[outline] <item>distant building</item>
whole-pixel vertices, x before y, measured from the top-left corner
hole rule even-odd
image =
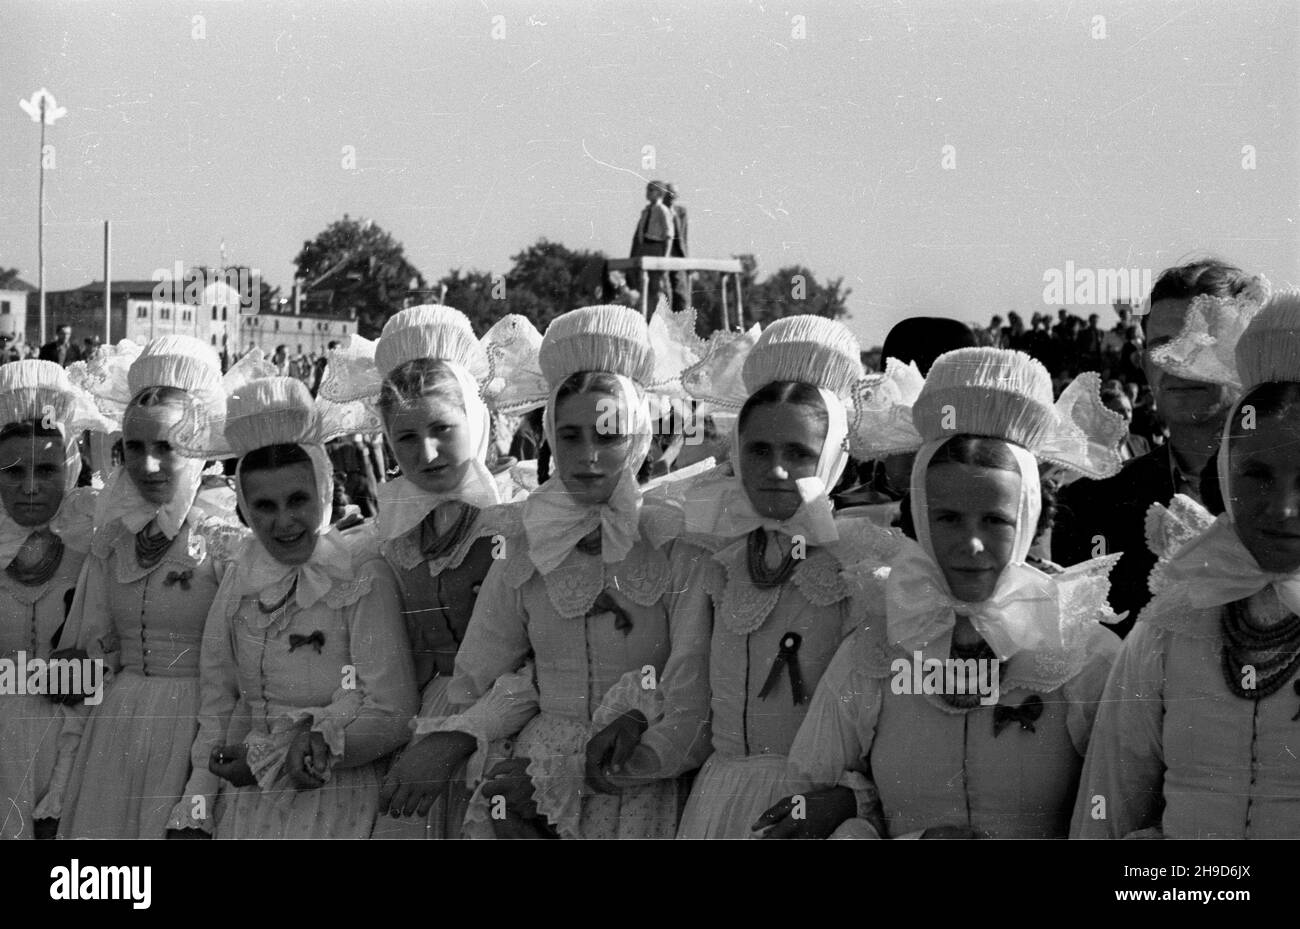
[[[25,340],[27,328],[27,319],[29,302],[28,295],[37,293],[37,288],[16,277],[0,287],[0,336],[20,346]]]
[[[240,318],[240,353],[257,346],[268,356],[274,353],[277,346],[283,344],[291,357],[301,354],[325,355],[329,343],[357,332],[357,318],[354,310],[336,304],[333,290],[319,290],[293,296],[271,311],[264,307],[255,315]]]
[[[220,281],[213,281],[201,289],[201,297],[193,302],[158,299],[158,294],[166,292],[168,285],[154,280],[126,280],[111,283],[109,341],[115,343],[125,338],[142,345],[154,338],[174,334],[190,335],[207,342],[220,352],[237,353],[240,330],[240,295],[236,289]],[[49,292],[46,296],[46,339],[52,338],[58,327],[66,324],[72,327],[74,340],[79,342],[86,337],[104,337],[104,282],[93,282],[77,289]],[[27,340],[34,342],[39,339],[39,321],[29,312],[26,324]]]

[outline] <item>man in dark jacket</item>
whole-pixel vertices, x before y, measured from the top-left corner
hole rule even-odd
[[[1053,532],[1053,560],[1067,566],[1105,554],[1120,552],[1124,555],[1111,573],[1110,602],[1115,611],[1130,614],[1114,628],[1123,637],[1150,598],[1146,580],[1156,560],[1145,542],[1145,517],[1152,503],[1168,504],[1176,492],[1200,499],[1200,476],[1217,446],[1234,396],[1226,387],[1175,377],[1152,366],[1148,352],[1178,335],[1192,301],[1197,295],[1236,296],[1253,280],[1242,270],[1212,258],[1164,270],[1151,291],[1151,309],[1145,321],[1147,351],[1143,364],[1158,409],[1169,427],[1169,441],[1145,455],[1131,460],[1118,475],[1099,481],[1083,479],[1066,486],[1060,494]]]
[[[69,324],[58,327],[56,339],[42,346],[39,356],[41,360],[54,361],[65,367],[81,359],[81,353],[77,346],[72,339],[72,328]]]

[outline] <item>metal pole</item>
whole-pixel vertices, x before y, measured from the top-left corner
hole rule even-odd
[[[104,343],[106,347],[112,344],[111,335],[111,262],[110,258],[111,240],[111,234],[110,221],[104,220],[104,309],[105,314],[104,329]]]
[[[721,331],[729,331],[728,309],[727,302],[727,289],[728,277],[726,273],[720,274],[721,282]]]
[[[740,331],[744,331],[743,307],[742,288],[742,275],[737,274],[735,282],[736,288],[737,326]]]
[[[39,165],[39,201],[38,224],[38,297],[39,319],[39,343],[43,346],[46,340],[45,270],[43,247],[44,180],[44,164],[46,97],[43,93],[40,100],[40,142]]]

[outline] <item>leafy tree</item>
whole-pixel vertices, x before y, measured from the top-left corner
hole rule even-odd
[[[373,221],[353,220],[346,215],[305,244],[295,259],[298,275],[312,292],[331,291],[331,310],[350,309],[357,313],[359,334],[371,338],[377,337],[386,319],[403,307],[406,293],[414,287],[422,288],[426,285],[423,276],[404,256],[403,246]]]
[[[843,277],[819,282],[811,270],[801,265],[793,265],[779,269],[746,294],[745,309],[746,323],[761,322],[764,326],[784,316],[806,314],[838,319],[847,315],[846,299],[851,290],[843,287]]]

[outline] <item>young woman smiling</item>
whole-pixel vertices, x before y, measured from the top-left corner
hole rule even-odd
[[[1255,306],[1233,299],[1197,298],[1183,332],[1154,359],[1176,375],[1241,388],[1245,393],[1227,418],[1217,458],[1218,487],[1226,511],[1199,535],[1170,551],[1154,569],[1149,583],[1156,594],[1127,639],[1105,693],[1078,796],[1072,829],[1078,837],[1293,838],[1300,836],[1300,763],[1292,752],[1300,706],[1300,460],[1295,451],[1300,441],[1300,292],[1274,294],[1255,316]],[[1149,522],[1149,536],[1161,536],[1159,510]],[[1190,502],[1176,497],[1171,512]]]
[[[54,362],[30,360],[0,365],[0,550],[0,657],[8,661],[48,659],[64,622],[90,541],[95,491],[75,488],[82,460],[77,439],[84,428],[108,428],[96,412],[92,399],[72,384],[63,368]],[[0,746],[0,838],[30,838],[34,835],[33,809],[51,784],[62,711],[39,694],[6,694],[0,697]]]
[[[970,347],[937,358],[914,403],[872,405],[858,427],[862,445],[879,454],[916,450],[903,529],[909,536],[884,563],[870,558],[855,566],[864,625],[841,647],[822,680],[789,755],[789,797],[772,807],[754,825],[769,837],[826,837],[845,824],[840,837],[942,837],[1065,838],[1098,697],[1120,640],[1098,623],[1115,619],[1106,606],[1107,575],[1116,555],[1065,571],[1028,562],[1029,546],[1050,523],[1050,497],[1039,485],[1039,460],[1100,477],[1118,471],[1125,424],[1101,404],[1095,374],[1081,376],[1054,405],[1049,374],[1038,362],[1020,352]],[[871,449],[882,424],[902,419],[908,405],[914,429],[909,443]]]
[[[223,421],[173,433],[184,453],[203,457],[234,454],[240,458],[235,477],[240,510],[253,531],[222,583],[204,629],[200,726],[191,751],[195,774],[176,813],[188,818],[186,825],[223,838],[370,838],[377,813],[382,759],[404,742],[417,699],[402,626],[400,597],[391,571],[380,557],[355,554],[328,525],[333,475],[323,442],[346,430],[329,419],[338,405],[315,405],[306,387],[294,378],[254,379],[232,395]]]

